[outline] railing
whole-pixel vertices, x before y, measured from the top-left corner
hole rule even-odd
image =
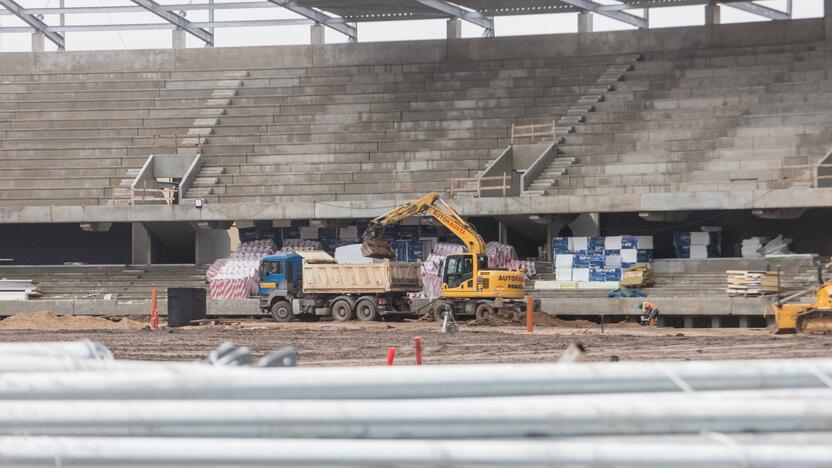
[[[550,137],[553,142],[556,137],[556,122],[552,120],[551,124],[536,124],[520,125],[512,124],[511,133],[511,144],[515,144],[515,139],[530,139],[531,144],[536,142],[534,141],[538,138]]]
[[[173,134],[156,134],[151,137],[151,154],[156,153],[156,148],[171,148],[175,149],[186,148],[192,148],[196,149],[198,154],[202,153],[204,135],[184,135],[175,133]],[[186,139],[194,139],[197,143],[182,143]],[[165,140],[172,140],[172,143],[166,143]]]
[[[168,205],[172,205],[176,203],[176,198],[178,190],[177,188],[129,188],[113,186],[111,194],[113,205],[116,205],[118,200],[126,200],[129,205],[133,205],[137,202],[152,202],[161,201]]]
[[[781,165],[779,181],[784,185],[795,182],[809,182],[812,187],[819,187],[819,183],[828,180],[832,180],[832,164],[828,163],[820,163],[816,164],[794,165]],[[787,177],[787,172],[802,172],[806,174]],[[832,182],[828,184],[821,184],[832,187]]]
[[[450,185],[448,192],[452,199],[457,193],[468,193],[475,192],[477,197],[481,197],[483,192],[490,191],[501,191],[503,196],[506,196],[511,187],[511,175],[505,172],[500,176],[490,176],[484,177],[480,176],[468,178],[453,178],[449,179]],[[483,181],[496,181],[502,185],[489,185],[483,186]],[[472,182],[476,183],[474,187],[467,187]]]
[[[139,188],[133,190],[131,202],[162,201],[169,205],[175,204],[178,188]]]

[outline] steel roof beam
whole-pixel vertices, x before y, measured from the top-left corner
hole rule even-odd
[[[447,14],[452,17],[461,19],[484,28],[483,37],[494,37],[494,26],[493,19],[486,16],[476,11],[468,10],[443,0],[414,0],[414,1],[427,7],[441,12]]]
[[[80,25],[49,26],[47,31],[66,32],[89,32],[112,31],[143,30],[170,30],[178,27],[165,21],[164,23],[140,23],[118,24]],[[315,24],[312,20],[298,18],[298,19],[252,20],[201,22],[192,22],[193,27],[210,28],[225,28],[248,27],[310,25]],[[0,33],[22,33],[36,31],[32,28],[27,26],[5,26],[0,28]]]
[[[153,0],[131,0],[131,1],[179,28],[180,28],[200,39],[208,46],[213,46],[214,42],[213,34],[201,28],[195,27],[190,21],[176,13],[167,10],[158,3]]]
[[[604,5],[598,3],[593,0],[559,0],[563,3],[571,5],[582,9],[583,10],[591,12],[623,22],[639,28],[649,28],[649,22],[647,19],[622,11],[604,9]]]
[[[48,25],[38,17],[24,12],[24,8],[13,0],[0,0],[0,4],[10,12],[35,30],[41,33],[58,47],[59,50],[64,50],[65,46],[64,37],[59,33],[48,30]]]
[[[357,30],[354,26],[338,21],[326,14],[317,10],[299,5],[294,0],[267,0],[270,2],[291,11],[348,36],[350,42],[357,42]]]
[[[747,2],[737,2],[723,3],[727,6],[743,11],[767,18],[774,20],[785,20],[791,18],[791,14],[787,12],[782,11],[765,6],[757,4],[752,1]]]

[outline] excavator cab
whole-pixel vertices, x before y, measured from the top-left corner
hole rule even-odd
[[[477,255],[469,253],[462,254],[452,254],[447,257],[443,271],[443,282],[449,288],[456,288],[468,281],[474,279],[479,271],[488,269],[488,259],[486,255]]]

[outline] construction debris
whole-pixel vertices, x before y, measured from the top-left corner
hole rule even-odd
[[[729,270],[726,272],[728,285],[727,290],[728,294],[732,296],[758,296],[768,294],[773,294],[778,292],[778,272],[752,271]]]

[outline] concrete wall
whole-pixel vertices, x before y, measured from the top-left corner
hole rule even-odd
[[[209,264],[220,258],[225,258],[229,256],[231,247],[231,241],[229,231],[212,229],[208,230],[198,229],[195,232],[195,263],[199,265]]]
[[[825,40],[824,19],[804,19],[800,20],[644,30],[532,36],[501,37],[484,40],[476,38],[454,40],[410,41],[387,43],[358,43],[323,45],[278,46],[124,51],[83,51],[36,53],[2,53],[3,73],[22,73],[111,72],[161,70],[198,70],[248,68],[298,67],[340,65],[404,64],[421,62],[478,60],[526,57],[546,57],[660,51],[726,46],[769,45]]]

